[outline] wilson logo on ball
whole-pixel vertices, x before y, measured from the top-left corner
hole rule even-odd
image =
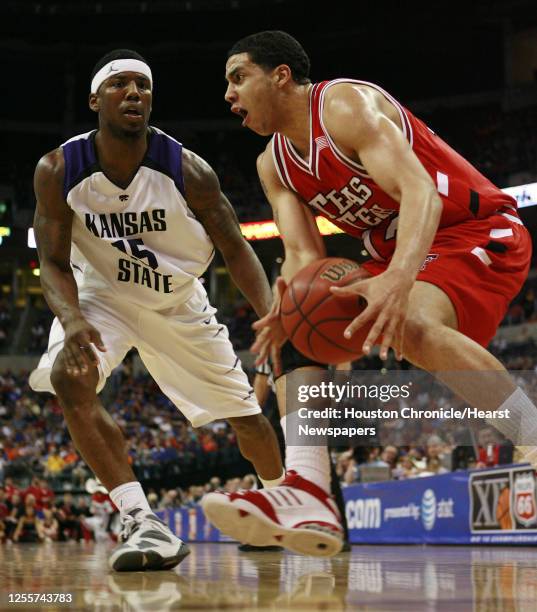
[[[323,272],[320,276],[323,280],[328,280],[334,282],[338,282],[344,278],[348,274],[360,267],[357,263],[349,261],[343,261],[345,262],[338,263],[331,266],[325,270]]]

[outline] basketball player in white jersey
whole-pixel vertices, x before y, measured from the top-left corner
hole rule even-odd
[[[228,330],[215,319],[215,312],[199,279],[211,261],[216,246],[222,254],[232,277],[260,317],[268,313],[272,293],[259,260],[243,237],[234,212],[221,190],[215,173],[205,161],[159,130],[148,126],[151,111],[153,80],[149,64],[134,51],[118,50],[103,57],[96,65],[91,80],[89,107],[99,115],[99,129],[74,137],[39,160],[35,174],[36,210],[34,223],[41,268],[41,281],[45,298],[56,316],[51,329],[48,349],[29,379],[32,389],[57,394],[69,432],[80,453],[110,494],[122,517],[122,542],[110,555],[110,567],[119,571],[167,569],[177,565],[190,551],[152,512],[145,495],[128,462],[125,439],[96,396],[110,373],[132,347],[136,347],[149,371],[164,392],[196,428],[215,419],[227,419],[236,432],[242,454],[253,463],[265,487],[277,485],[284,475],[275,433],[261,412],[251,387],[228,338]]]

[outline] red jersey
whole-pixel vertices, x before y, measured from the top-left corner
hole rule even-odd
[[[326,91],[335,84],[345,83],[364,85],[377,90],[393,104],[399,113],[404,135],[420,161],[434,181],[443,204],[440,227],[451,226],[472,219],[482,219],[498,213],[518,218],[516,200],[503,192],[486,178],[423,123],[380,87],[369,82],[347,79],[338,79],[314,84],[310,92],[310,148],[309,163],[300,157],[290,141],[283,135],[276,133],[271,141],[275,165],[280,179],[287,188],[296,192],[316,213],[320,214],[349,234],[363,239],[365,246],[373,258],[382,261],[394,251],[399,203],[383,191],[368,174],[364,166],[348,157],[339,150],[324,126],[322,115]]]
[[[10,502],[13,496],[14,495],[19,495],[22,497],[20,488],[13,485],[7,484],[6,483],[5,488],[6,497]]]

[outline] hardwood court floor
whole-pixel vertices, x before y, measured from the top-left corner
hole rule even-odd
[[[25,544],[0,546],[0,610],[54,610],[136,611],[199,610],[352,610],[411,611],[534,612],[537,608],[537,548],[420,547],[416,546],[354,546],[352,551],[327,560],[302,557],[286,553],[240,553],[234,544],[192,544],[192,554],[173,572],[109,573],[106,562],[108,547],[104,545],[67,543],[37,545]],[[9,593],[72,594],[72,604],[53,604],[9,603]]]

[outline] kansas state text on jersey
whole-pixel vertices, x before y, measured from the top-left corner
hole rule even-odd
[[[188,299],[193,289],[193,281],[204,273],[214,254],[214,247],[204,228],[189,208],[185,199],[182,168],[182,145],[158,129],[150,128],[148,150],[136,174],[127,188],[122,189],[107,178],[99,165],[94,142],[96,131],[74,137],[62,145],[65,163],[64,197],[75,214],[73,220],[71,261],[80,292],[99,290],[115,291],[123,298],[152,309],[162,309]]]

